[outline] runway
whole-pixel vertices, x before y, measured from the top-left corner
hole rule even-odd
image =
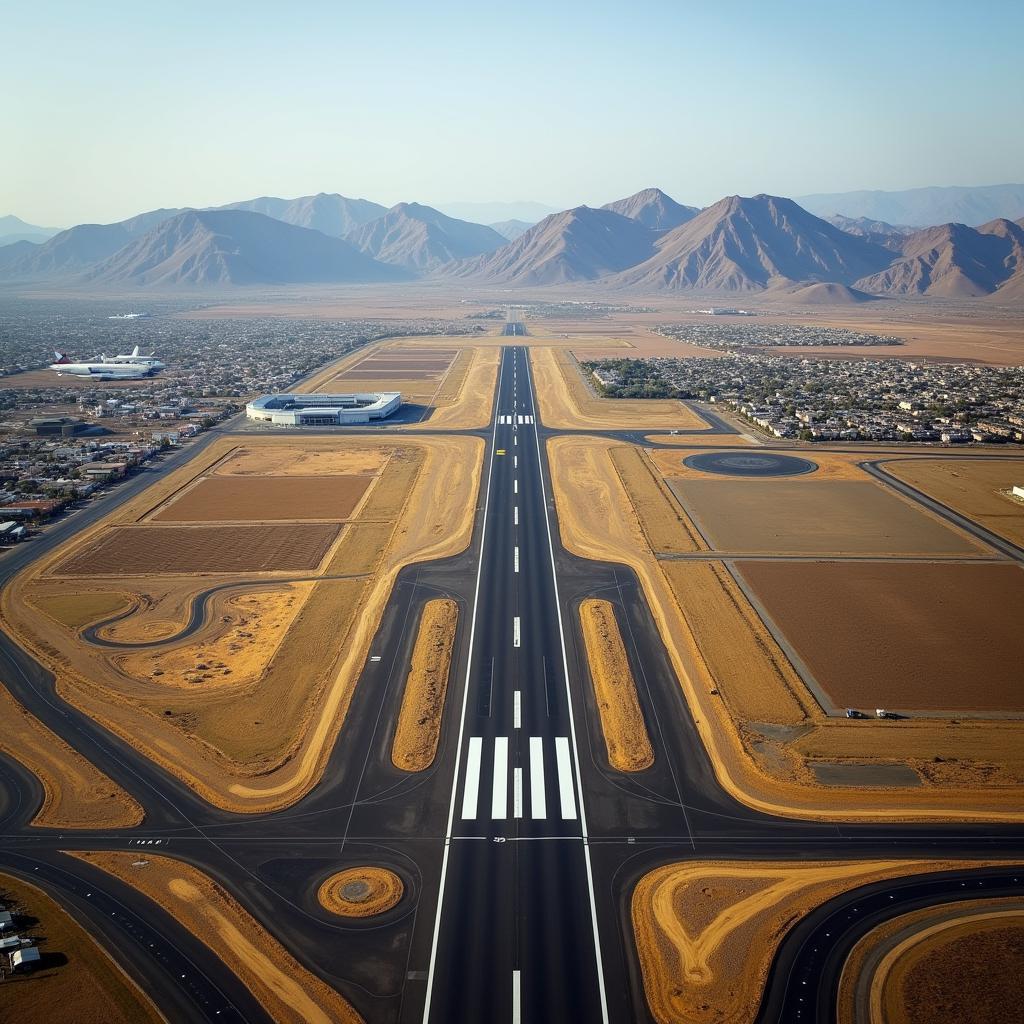
[[[110,947],[171,1021],[267,1019],[257,1003],[221,961],[141,894],[60,852],[79,849],[148,850],[180,858],[214,877],[307,969],[337,988],[370,1024],[450,1022],[650,1021],[630,928],[629,901],[635,879],[658,865],[675,860],[901,856],[1024,857],[1024,830],[1003,825],[843,825],[775,818],[750,810],[722,792],[636,577],[624,567],[577,559],[561,547],[545,450],[550,431],[540,421],[525,347],[503,348],[487,448],[473,543],[462,555],[402,570],[371,648],[342,731],[320,783],[297,805],[271,815],[241,816],[221,812],[56,695],[52,676],[6,636],[0,636],[0,678],[29,709],[140,801],[147,819],[139,829],[60,833],[28,826],[43,794],[39,783],[21,767],[0,757],[0,865],[46,888]],[[917,879],[848,894],[808,916],[784,941],[762,1008],[762,1021],[833,1020],[828,1000],[852,927],[830,927],[877,897],[896,908],[931,891],[932,881]],[[435,763],[423,773],[401,773],[390,761],[390,747],[421,606],[436,595],[456,599],[461,610],[444,721]],[[615,609],[655,755],[652,768],[628,777],[609,768],[577,619],[578,603],[590,595],[608,599]],[[366,922],[344,921],[320,909],[314,895],[321,879],[343,867],[369,863],[390,867],[404,880],[405,896],[390,912]],[[0,563],[0,582],[149,483],[144,474]],[[981,868],[934,881],[936,893],[969,884],[1016,885]],[[800,997],[814,1000],[817,1016],[804,1018]],[[193,610],[192,629],[201,622],[205,597]],[[203,449],[204,441],[176,457],[182,462]]]

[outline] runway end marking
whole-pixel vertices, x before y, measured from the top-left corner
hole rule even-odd
[[[503,820],[507,817],[508,787],[508,737],[496,737],[494,751],[492,801],[492,820]]]
[[[541,820],[546,818],[546,798],[544,772],[543,737],[531,737],[529,746],[530,752],[531,813],[531,817],[535,820]]]
[[[466,777],[462,808],[462,819],[467,820],[475,819],[477,815],[481,766],[482,744],[482,737],[472,737],[469,741],[466,765]]]
[[[561,813],[563,820],[574,820],[577,816],[576,804],[573,786],[569,741],[567,737],[557,737],[555,741],[556,747],[556,760],[558,773]]]

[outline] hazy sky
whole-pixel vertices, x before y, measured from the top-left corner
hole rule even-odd
[[[748,2],[554,0],[490,3],[485,0],[281,2],[214,0],[167,3],[0,0],[0,209],[44,225],[116,220],[158,206],[211,205],[267,194],[289,196],[332,190],[385,203],[536,199],[557,207],[602,203],[655,184],[686,204],[705,205],[728,193],[786,194],[942,184],[989,184],[1024,180],[1023,5],[1019,0]]]

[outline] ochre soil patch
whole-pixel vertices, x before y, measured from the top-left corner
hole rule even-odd
[[[976,862],[878,860],[822,862],[753,862],[693,861],[667,864],[644,875],[634,888],[631,904],[634,933],[648,1004],[658,1024],[729,1022],[754,1022],[771,962],[784,935],[798,919],[840,893],[884,879],[980,865]]]
[[[0,989],[0,1011],[4,1020],[21,1024],[161,1024],[165,1019],[138,986],[121,970],[98,942],[49,896],[40,889],[12,876],[0,874],[0,890],[4,908],[38,920],[29,930],[38,940],[43,962],[30,974],[8,974]]]
[[[392,761],[397,768],[410,772],[422,771],[433,763],[438,743],[458,618],[458,605],[451,599],[435,599],[427,602],[423,609],[409,673],[407,677],[392,748]]]
[[[828,562],[800,563],[744,561],[737,566],[784,635],[837,706],[972,712],[1024,712],[1024,692],[1020,685],[1024,638],[1020,617],[1024,602],[1024,571],[1011,564],[844,563]]]
[[[843,967],[837,1001],[838,1024],[853,1024],[866,1019],[902,1024],[936,1024],[940,1021],[973,1024],[1014,1020],[1020,1004],[1020,979],[1024,969],[1024,907],[1018,899],[983,899],[933,905],[889,919],[869,932],[854,946]]]
[[[390,450],[377,446],[360,446],[358,440],[349,441],[342,447],[327,441],[309,438],[302,446],[267,445],[261,444],[251,447],[238,447],[212,470],[218,475],[268,477],[293,476],[318,476],[379,474],[383,471],[390,457]]]
[[[132,886],[172,915],[241,979],[275,1022],[282,1024],[354,1024],[362,1019],[342,996],[295,960],[233,897],[198,869],[165,856],[147,854],[145,867],[133,867],[138,854],[114,852],[76,852],[71,855],[90,863]]]
[[[595,397],[584,383],[578,366],[567,352],[551,348],[530,348],[530,364],[542,421],[546,427],[565,429],[644,429],[653,431],[660,428],[693,429],[710,429],[705,421],[681,402],[670,400],[607,399]]]
[[[608,453],[622,443],[607,439],[565,436],[547,441],[561,539],[569,551],[584,558],[624,563],[636,573],[720,784],[742,802],[770,813],[828,820],[1022,820],[1020,787],[1024,780],[1024,732],[1019,722],[964,720],[954,726],[940,720],[917,718],[898,723],[825,717],[722,562],[658,560],[654,557]],[[923,784],[915,788],[826,786],[813,776],[810,761],[858,764],[909,764],[920,776]]]
[[[242,477],[212,476],[202,479],[151,517],[152,522],[208,522],[256,520],[264,521],[345,520],[352,515],[375,477],[363,476]]]
[[[44,802],[32,822],[35,826],[59,829],[129,828],[142,824],[143,809],[132,797],[38,720],[0,683],[0,750],[20,763],[37,777],[44,789]]]
[[[589,599],[581,603],[580,615],[588,660],[609,761],[612,767],[623,772],[641,771],[653,765],[654,757],[637,693],[636,685],[612,606],[608,601]]]
[[[706,450],[710,440],[706,435],[660,434],[653,433],[644,435],[644,441],[651,444],[676,446],[679,450],[677,457],[679,461],[693,453],[692,448]],[[714,434],[713,441],[716,449],[724,448],[760,446],[762,443],[751,434],[722,434]],[[723,410],[717,410],[721,416]],[[747,424],[741,424],[745,429]]]
[[[783,448],[769,447],[769,451],[805,458],[815,463],[817,467],[813,472],[785,478],[753,477],[732,478],[720,473],[709,473],[685,464],[685,460],[694,455],[711,452],[720,447],[719,441],[731,435],[715,435],[714,448],[708,447],[707,438],[699,450],[689,447],[679,450],[670,448],[652,449],[648,452],[651,463],[665,478],[705,480],[724,482],[735,479],[754,486],[782,482],[797,485],[843,480],[870,481],[871,478],[859,464],[865,460],[865,452],[836,452],[824,451],[812,446],[798,449],[790,446]],[[682,443],[680,436],[670,439],[675,443]]]
[[[707,550],[707,546],[697,529],[672,495],[667,485],[652,468],[643,451],[633,446],[623,446],[610,450],[609,455],[629,498],[648,544],[653,551],[667,553],[685,553]]]
[[[1024,459],[998,460],[907,459],[885,464],[882,469],[1016,545],[1024,547],[1024,501],[1011,497],[1009,493],[1014,485],[1024,486]]]
[[[216,573],[313,570],[319,565],[337,536],[339,527],[332,524],[308,524],[261,526],[175,527],[113,527],[91,547],[81,551],[57,567],[58,574],[71,576]]]
[[[988,553],[959,530],[942,522],[939,518],[870,480],[831,480],[805,481],[757,479],[671,479],[670,486],[716,550],[781,554],[883,554],[968,556]]]
[[[79,629],[96,622],[114,616],[131,608],[134,602],[131,596],[119,591],[77,591],[73,592],[61,592],[38,596],[33,599],[33,604],[56,621],[71,629]]]
[[[373,866],[349,868],[328,877],[321,885],[318,891],[318,900],[325,909],[340,916],[362,918],[378,915],[394,907],[402,897],[404,889],[402,881],[394,872],[384,868]]]
[[[266,650],[278,648],[314,587],[313,583],[295,583],[282,588],[238,592],[228,591],[214,595],[207,613],[218,625],[212,633],[202,629],[200,641],[162,646],[147,646],[137,651],[111,654],[111,661],[124,674],[140,681],[205,692],[221,687],[240,688],[256,682],[267,667]]]

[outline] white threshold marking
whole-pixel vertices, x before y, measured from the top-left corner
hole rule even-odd
[[[521,972],[515,969],[512,973],[512,1020],[513,1024],[521,1024]]]
[[[466,777],[462,808],[462,819],[475,819],[477,815],[481,765],[482,741],[481,737],[472,737],[469,741],[466,765]]]
[[[513,817],[520,820],[523,816],[523,790],[522,767],[515,767],[513,770]]]
[[[516,615],[513,619],[513,644],[516,648],[520,647],[521,633],[520,617]]]
[[[494,749],[492,803],[492,820],[503,820],[507,817],[508,755],[508,737],[496,737]]]
[[[530,737],[530,772],[531,794],[531,817],[535,820],[546,819],[546,800],[544,776],[543,737]]]
[[[556,756],[559,784],[561,812],[563,820],[574,820],[577,816],[575,798],[573,789],[572,770],[568,737],[557,737],[555,741],[556,747]]]
[[[521,729],[521,691],[515,690],[513,694],[513,705],[514,727],[516,729]]]
[[[514,506],[514,525],[519,525],[519,510],[518,506]]]
[[[514,550],[514,572],[518,574],[520,570],[519,565],[519,547],[515,545]]]

